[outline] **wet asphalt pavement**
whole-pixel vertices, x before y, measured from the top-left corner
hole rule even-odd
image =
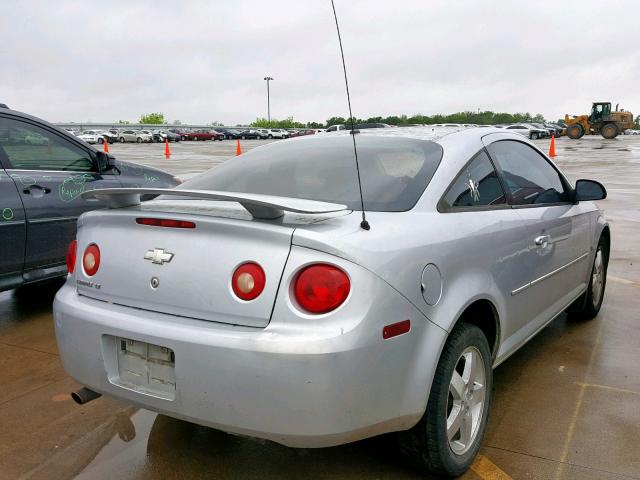
[[[605,301],[599,317],[589,322],[574,322],[562,315],[495,371],[494,397],[488,428],[480,456],[465,479],[640,479],[640,376],[636,368],[640,359],[640,167],[640,136],[624,137],[609,141],[593,136],[576,141],[557,139],[557,162],[571,180],[590,178],[603,182],[610,197],[601,203],[612,229],[612,248]],[[143,410],[104,397],[79,407],[67,395],[79,386],[65,374],[59,360],[52,326],[51,303],[59,282],[0,293],[0,479],[137,479],[174,478],[259,479],[281,478],[402,479],[425,478],[396,455],[387,437],[326,449],[292,449],[261,440],[233,436]],[[171,159],[164,159],[164,145],[111,145],[111,152],[121,159],[156,166],[178,175],[194,174],[218,164],[235,153],[235,141],[171,143]],[[266,142],[242,141],[244,150]],[[548,139],[535,142],[548,150]]]

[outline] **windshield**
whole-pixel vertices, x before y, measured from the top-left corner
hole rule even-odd
[[[208,171],[180,185],[179,189],[195,189],[264,194],[345,204],[352,210],[361,210],[352,139],[349,135],[330,138],[324,137],[276,142],[251,150]],[[414,139],[360,135],[357,139],[357,145],[365,209],[372,211],[406,211],[413,207],[431,179],[442,157],[442,148],[434,142]]]

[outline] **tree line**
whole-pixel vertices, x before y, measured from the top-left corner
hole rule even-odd
[[[383,123],[398,126],[403,126],[417,124],[438,124],[445,123],[468,124],[487,125],[521,123],[525,122],[544,123],[548,120],[541,114],[532,115],[528,113],[512,113],[485,111],[480,112],[466,111],[446,115],[438,114],[430,116],[419,114],[410,116],[404,115],[397,116],[358,118],[353,118],[354,124],[371,123]],[[258,118],[249,125],[256,128],[326,128],[332,125],[350,123],[351,119],[337,116],[327,119],[325,123],[315,122],[299,122],[290,117],[283,120],[274,119],[270,121],[265,118]],[[161,112],[140,115],[139,124],[167,124],[166,119]],[[634,128],[640,130],[640,114],[634,121]],[[564,126],[564,119],[559,119],[555,122]],[[222,125],[218,122],[212,122],[212,126]],[[130,122],[120,120],[123,125]],[[179,121],[174,121],[173,124],[179,124]]]
[[[429,124],[450,123],[487,125],[530,122],[543,123],[547,121],[542,114],[518,113],[510,113],[486,111],[478,112],[466,111],[446,115],[438,114],[429,116],[420,114],[410,116],[406,115],[384,117],[380,116],[365,118],[354,117],[353,121],[358,124],[365,123],[383,123],[391,125],[402,126],[417,124]],[[304,123],[296,121],[291,117],[284,120],[272,119],[270,123],[266,118],[258,118],[249,126],[260,128],[326,128],[332,125],[350,123],[350,118],[334,116],[322,123],[318,122],[310,122]],[[558,121],[564,123],[563,119]]]

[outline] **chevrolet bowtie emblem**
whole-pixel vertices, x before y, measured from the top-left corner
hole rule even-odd
[[[174,255],[173,253],[165,252],[164,249],[155,248],[155,249],[147,251],[144,256],[144,260],[151,260],[152,263],[162,265],[171,261]]]

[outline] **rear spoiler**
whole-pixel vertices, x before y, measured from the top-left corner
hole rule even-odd
[[[285,211],[298,213],[313,214],[329,213],[347,210],[345,205],[296,198],[256,194],[220,191],[150,188],[110,188],[91,190],[82,193],[81,197],[85,199],[96,199],[102,201],[110,208],[119,208],[140,205],[142,195],[151,195],[174,196],[212,200],[238,202],[256,219],[274,219],[283,216]]]

